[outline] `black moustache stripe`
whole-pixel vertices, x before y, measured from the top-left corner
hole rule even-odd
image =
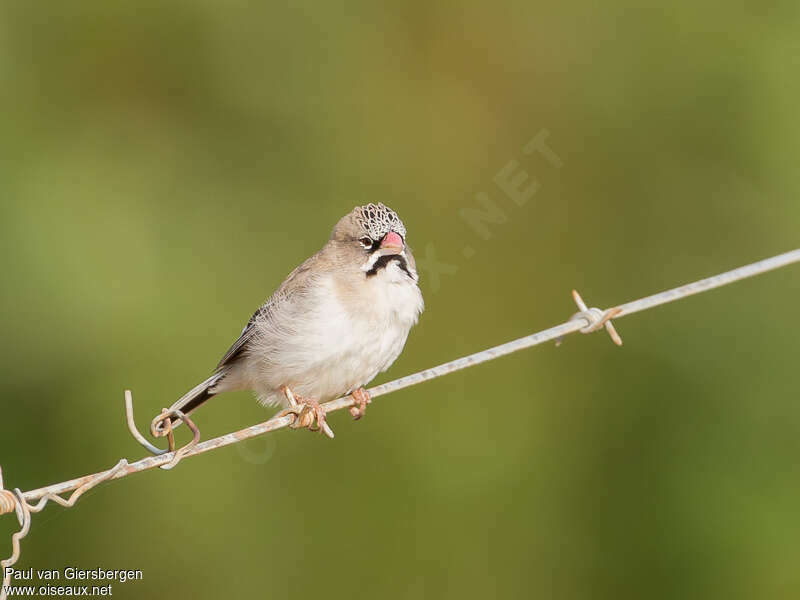
[[[413,278],[408,268],[406,259],[403,256],[394,254],[395,255],[384,255],[379,257],[371,269],[366,274],[367,278],[377,275],[380,270],[386,268],[392,261],[396,261],[401,269],[411,278]]]

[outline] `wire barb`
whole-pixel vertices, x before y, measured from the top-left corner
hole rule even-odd
[[[20,552],[20,540],[26,537],[30,529],[31,520],[30,515],[30,510],[22,496],[22,492],[17,488],[11,493],[16,511],[18,521],[21,529],[12,535],[12,555],[8,558],[0,561],[0,567],[3,571],[2,582],[2,589],[0,589],[0,600],[6,600],[8,587],[11,580],[11,571],[8,569],[15,564],[19,560]]]
[[[570,320],[582,319],[587,322],[587,326],[579,330],[582,333],[589,333],[597,331],[604,327],[614,343],[618,346],[622,346],[623,343],[613,324],[611,319],[620,314],[621,309],[617,307],[605,310],[606,311],[596,308],[589,309],[576,289],[572,293],[573,298],[580,311],[571,317]]]
[[[16,507],[16,498],[13,492],[4,489],[2,467],[0,467],[0,515],[8,514],[14,511]]]
[[[52,492],[44,494],[35,505],[30,505],[20,490],[16,488],[11,492],[2,488],[2,474],[0,470],[0,497],[2,501],[1,505],[4,510],[0,514],[5,514],[15,509],[20,526],[20,530],[12,535],[12,555],[7,559],[0,561],[3,571],[2,586],[0,590],[0,600],[6,600],[8,587],[10,583],[11,573],[8,568],[12,566],[19,560],[20,552],[20,541],[26,537],[30,529],[31,521],[31,513],[37,513],[44,509],[48,502],[52,501],[66,508],[72,507],[83,494],[100,483],[112,478],[126,468],[128,464],[127,459],[121,459],[115,466],[108,470],[88,477],[82,485],[76,488],[70,497],[66,499]]]
[[[137,442],[154,455],[160,456],[174,451],[174,455],[169,463],[159,467],[164,470],[172,470],[189,451],[197,445],[201,437],[199,429],[191,419],[181,411],[177,409],[162,409],[162,412],[151,421],[150,432],[155,438],[167,437],[168,449],[161,449],[149,442],[141,433],[135,425],[132,392],[125,389],[126,420],[129,431]],[[193,434],[192,440],[176,451],[173,430],[183,421]]]
[[[16,502],[13,492],[4,489],[0,491],[0,515],[8,514],[15,510]]]

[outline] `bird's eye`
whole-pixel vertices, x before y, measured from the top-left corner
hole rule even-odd
[[[373,244],[373,240],[369,237],[364,237],[359,240],[362,246],[366,248],[371,248]]]

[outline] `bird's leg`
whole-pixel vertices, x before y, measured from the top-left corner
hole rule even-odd
[[[365,413],[367,405],[371,403],[371,399],[370,394],[366,391],[364,387],[361,387],[351,393],[355,401],[354,405],[349,408],[350,412],[354,419],[357,420],[363,417]]]
[[[312,431],[322,430],[330,439],[334,437],[333,431],[327,423],[325,410],[316,400],[309,398],[305,398],[295,394],[288,386],[282,386],[281,390],[287,399],[289,407],[279,412],[277,417],[282,417],[291,414],[296,416],[290,427],[295,429],[300,428],[307,428]]]

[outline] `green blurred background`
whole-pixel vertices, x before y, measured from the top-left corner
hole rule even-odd
[[[372,2],[267,4],[198,2],[2,2],[0,10],[0,306],[3,345],[0,349],[0,459],[8,485],[26,490],[98,470],[144,454],[124,427],[122,391],[133,389],[140,425],[208,374],[254,310],[295,265],[322,246],[336,220],[356,205],[381,200],[401,213],[419,259],[447,263],[447,272],[421,270],[427,311],[385,381],[556,324],[575,312],[568,292],[577,287],[591,305],[609,306],[798,247],[800,124],[800,9],[797,2],[737,5],[683,1],[648,8],[637,2]],[[797,312],[800,270],[796,266],[619,321],[625,347],[615,348],[605,335],[569,337],[560,349],[547,345],[379,399],[358,424],[343,412],[332,417],[336,440],[288,430],[186,461],[172,472],[152,471],[97,488],[70,511],[51,506],[35,519],[19,567],[142,568],[145,581],[113,586],[118,598],[796,598],[800,596],[800,425]],[[220,397],[196,415],[205,439],[261,421],[271,415],[243,392]],[[501,193],[492,178],[512,159],[541,187],[521,208]],[[507,218],[482,237],[459,216],[485,192]],[[521,148],[543,129],[562,168]],[[0,526],[4,556],[16,521],[5,516]]]

